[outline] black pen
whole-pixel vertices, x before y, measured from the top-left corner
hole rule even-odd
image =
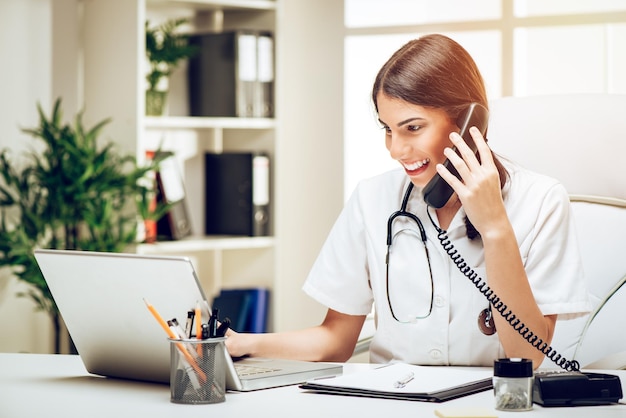
[[[227,316],[221,323],[217,329],[216,334],[216,336],[220,338],[225,336],[231,322],[229,318]]]
[[[189,310],[187,314],[187,318],[185,328],[185,332],[188,339],[192,338],[193,331],[193,325],[195,314],[194,310]]]
[[[208,324],[209,330],[209,338],[214,338],[217,336],[218,318],[219,311],[218,308],[213,308]]]

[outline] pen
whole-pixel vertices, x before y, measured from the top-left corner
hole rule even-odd
[[[165,320],[161,316],[155,308],[145,298],[144,301],[148,309],[170,338],[175,340],[180,339],[170,328]],[[206,381],[206,374],[199,367],[196,362],[183,345],[182,343],[177,343],[177,347],[181,352],[190,365],[191,365],[198,375],[202,381]]]
[[[220,338],[225,336],[231,322],[229,318],[227,316],[222,322],[217,329],[217,334],[216,336]]]
[[[184,331],[175,318],[171,319],[173,320],[166,321],[171,331],[178,335],[178,339],[184,340],[186,337]],[[181,344],[187,351],[194,360],[195,361],[199,360],[199,356],[196,351],[193,347],[187,344]]]
[[[215,338],[217,335],[218,319],[219,311],[217,308],[213,308],[212,313],[212,314],[209,319],[208,326],[209,338]]]
[[[187,314],[187,319],[185,327],[185,333],[188,339],[192,337],[192,332],[195,314],[195,310],[189,310]]]
[[[187,335],[185,331],[182,327],[178,322],[176,318],[174,318],[170,321],[168,321],[168,326],[171,321],[171,326],[175,327],[173,328],[174,332],[178,335],[180,339],[186,339]]]
[[[404,388],[408,383],[414,379],[414,374],[415,373],[411,372],[405,376],[394,383],[394,387],[397,388]]]

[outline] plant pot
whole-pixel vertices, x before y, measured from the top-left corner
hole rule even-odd
[[[167,97],[167,91],[147,90],[146,93],[146,115],[151,116],[161,116],[164,114]]]
[[[144,241],[146,243],[155,243],[157,240],[157,221],[153,220],[144,220],[144,236],[145,234]]]

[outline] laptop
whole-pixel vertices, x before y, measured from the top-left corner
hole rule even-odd
[[[162,256],[64,250],[38,250],[33,254],[48,285],[78,352],[88,372],[109,377],[164,383],[170,383],[170,343],[167,335],[146,306],[148,301],[166,321],[175,317],[183,324],[188,311],[201,304],[202,317],[208,320],[210,309],[190,259],[186,257]],[[341,364],[254,358],[245,358],[234,362],[224,347],[227,369],[226,388],[235,391],[248,391],[301,383],[313,378],[342,374]]]

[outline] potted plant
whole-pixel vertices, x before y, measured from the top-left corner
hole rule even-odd
[[[88,130],[83,125],[81,112],[76,117],[73,124],[62,124],[61,100],[57,100],[48,119],[39,105],[39,126],[25,131],[41,142],[32,148],[40,151],[28,151],[20,163],[11,158],[9,150],[4,149],[0,153],[0,266],[11,269],[18,279],[30,285],[29,290],[20,296],[28,296],[36,303],[36,308],[49,314],[55,333],[54,351],[60,352],[61,319],[55,303],[33,255],[34,248],[70,249],[115,252],[126,250],[137,241],[137,227],[142,221],[138,215],[151,216],[154,212],[147,209],[154,198],[155,188],[146,178],[158,167],[159,160],[154,160],[145,167],[139,167],[134,157],[118,155],[112,143],[100,145],[97,140],[102,129],[110,120],[104,120]],[[162,209],[152,208],[160,213]]]
[[[146,53],[150,68],[146,77],[148,84],[146,95],[146,115],[162,116],[167,97],[169,82],[169,77],[182,60],[191,57],[196,51],[196,47],[188,44],[188,35],[178,32],[179,27],[189,22],[187,18],[169,19],[157,27],[151,27],[149,21],[145,22],[146,44]]]

